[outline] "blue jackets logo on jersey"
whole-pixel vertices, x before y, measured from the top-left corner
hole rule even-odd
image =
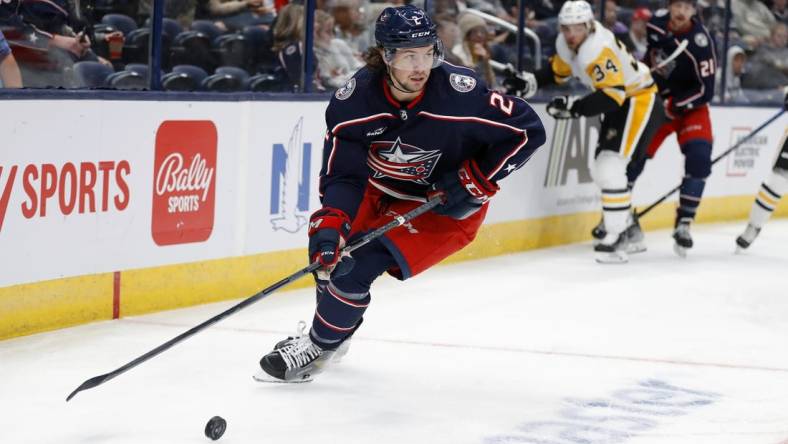
[[[476,85],[476,79],[470,76],[452,73],[449,78],[450,83],[452,87],[457,91],[462,93],[466,93],[474,89]]]
[[[415,146],[402,143],[401,139],[397,137],[396,141],[376,141],[371,143],[367,161],[368,166],[373,170],[373,178],[388,177],[405,181],[410,181],[426,185],[430,184],[427,180],[437,164],[441,154],[440,150],[427,151]]]

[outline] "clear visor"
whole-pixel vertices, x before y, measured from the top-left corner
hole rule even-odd
[[[391,67],[399,70],[412,71],[427,71],[438,67],[444,59],[443,46],[439,39],[431,48],[424,47],[416,48],[388,48],[384,49],[384,58],[386,63]]]

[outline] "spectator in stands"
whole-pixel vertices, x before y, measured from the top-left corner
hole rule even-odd
[[[452,51],[455,46],[461,42],[460,31],[455,18],[448,13],[444,13],[435,17],[435,22],[437,26],[437,33],[439,38],[443,44],[445,49],[444,54],[444,60],[455,65],[462,65],[463,63]]]
[[[361,0],[333,0],[329,3],[336,26],[336,36],[346,41],[354,51],[360,54],[364,53],[373,43],[373,36],[371,32],[371,28],[366,24],[364,12],[361,6]]]
[[[292,91],[301,91],[301,86],[303,41],[304,33],[304,7],[299,4],[290,3],[280,10],[273,28],[273,41],[272,50],[277,54],[277,58],[281,66],[284,76]],[[320,91],[325,89],[317,77],[320,67],[316,63],[315,70],[315,75],[312,81],[313,91]]]
[[[729,101],[741,103],[747,103],[748,99],[745,95],[741,85],[741,80],[742,76],[745,72],[747,56],[743,48],[739,46],[733,46],[728,49],[726,71],[725,102]],[[721,74],[722,70],[717,71],[717,86],[715,89],[718,97],[724,91],[721,87]]]
[[[322,84],[329,88],[335,89],[344,85],[354,75],[356,71],[364,65],[360,58],[356,57],[352,50],[346,42],[334,36],[334,18],[325,11],[315,10],[315,36],[314,53],[320,67],[318,75]]]
[[[742,80],[744,88],[763,89],[779,89],[788,84],[788,26],[783,23],[777,23],[771,30],[770,39],[759,47],[751,58],[747,74]]]
[[[8,44],[1,30],[0,33],[0,86],[7,88],[22,88],[22,82],[20,70]]]
[[[79,23],[74,20],[74,14],[71,4],[65,0],[28,0],[20,3],[18,11],[18,18],[23,21],[24,30],[23,34],[30,43],[41,49],[47,62],[43,64],[39,61],[29,66],[22,64],[21,68],[26,86],[39,87],[68,87],[71,81],[64,76],[65,70],[76,62],[83,61],[97,61],[108,66],[112,66],[109,61],[96,55],[91,49],[91,42],[83,23]],[[82,30],[77,33],[72,27],[83,26]]]
[[[775,17],[766,5],[758,0],[731,0],[731,7],[734,24],[741,34],[745,42],[749,45],[754,48],[758,46],[769,38],[770,31],[776,22]]]
[[[612,31],[616,38],[622,41],[631,52],[634,48],[634,45],[631,41],[629,35],[629,29],[625,24],[618,20],[618,14],[619,10],[618,6],[614,0],[605,0],[605,8],[603,20],[603,25],[611,31]]]
[[[788,0],[772,0],[772,4],[771,11],[777,21],[788,25]]]
[[[704,24],[707,28],[710,34],[718,43],[722,41],[723,36],[726,11],[724,0],[703,0],[698,3],[698,10]],[[731,30],[735,29],[735,23],[731,22]],[[721,47],[723,45],[718,44],[717,47]],[[736,31],[737,37],[740,37]]]
[[[497,87],[497,82],[490,62],[492,54],[490,43],[490,34],[487,28],[486,22],[480,17],[470,13],[465,13],[460,16],[458,24],[462,41],[454,46],[451,51],[464,65],[475,70],[478,75],[486,82],[489,88],[493,89]]]
[[[632,44],[632,53],[638,60],[642,60],[646,52],[648,44],[647,39],[647,32],[646,25],[652,16],[651,11],[644,7],[640,7],[635,10],[632,16],[629,33],[629,37]]]
[[[245,26],[262,25],[269,25],[272,23],[276,13],[272,0],[208,0],[207,6],[209,19],[214,21],[216,25],[225,31],[235,31],[242,30]]]
[[[194,20],[197,6],[197,0],[165,0],[164,7],[164,16],[176,20],[185,29],[190,28],[191,24]],[[146,18],[152,16],[152,10],[153,0],[139,0],[138,12],[141,18]]]

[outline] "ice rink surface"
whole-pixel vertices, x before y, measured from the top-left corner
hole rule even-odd
[[[631,258],[629,265],[596,265],[589,244],[566,246],[435,268],[405,284],[386,277],[375,284],[370,308],[345,360],[306,385],[260,384],[251,380],[259,359],[274,343],[293,332],[299,319],[311,320],[315,295],[307,290],[277,293],[102,386],[83,392],[67,404],[64,398],[84,380],[112,370],[231,306],[235,301],[99,323],[0,342],[0,443],[96,444],[101,443],[207,443],[203,427],[214,414],[226,418],[229,427],[219,443],[325,444],[595,443],[780,444],[788,442],[788,220],[772,220],[746,254],[734,255],[734,239],[745,223],[695,226],[696,246],[685,260],[674,255],[669,231],[645,233],[649,251]]]

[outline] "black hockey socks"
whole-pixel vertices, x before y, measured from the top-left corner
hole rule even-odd
[[[339,290],[332,283],[327,286],[317,306],[314,317],[310,334],[312,341],[324,349],[331,350],[335,348],[355,330],[371,300],[369,292],[359,293],[350,293]]]
[[[318,301],[310,333],[311,340],[325,350],[333,350],[355,331],[360,322],[365,311],[370,302],[370,295],[369,291],[373,281],[387,270],[397,266],[396,262],[386,247],[380,241],[373,241],[352,253],[357,263],[347,275],[332,278],[331,282],[322,288],[318,287]]]
[[[685,176],[680,187],[679,206],[677,210],[676,224],[683,222],[689,223],[694,220],[696,213],[702,197],[705,186],[705,179],[702,179],[689,176]]]

